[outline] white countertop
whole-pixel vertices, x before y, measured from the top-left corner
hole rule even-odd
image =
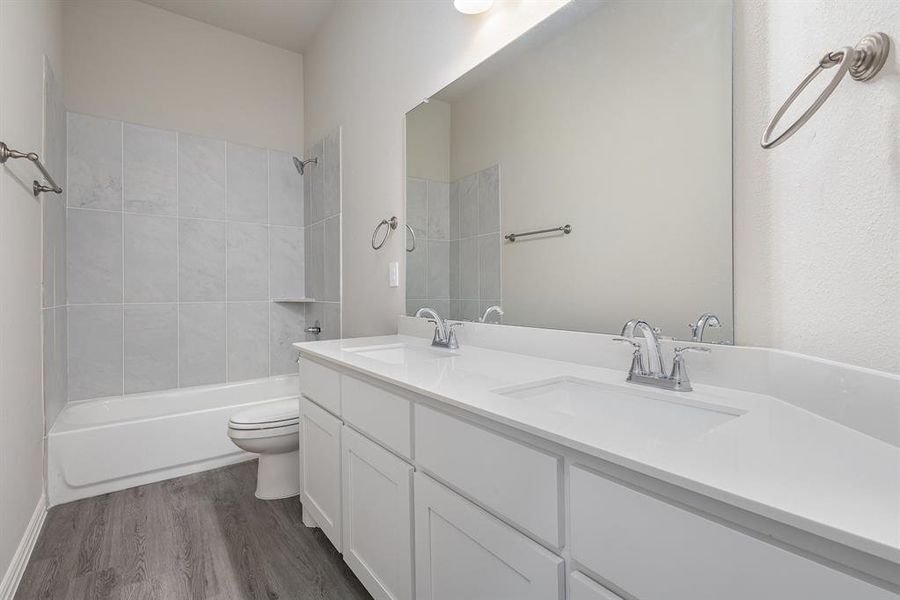
[[[403,364],[387,364],[347,350],[359,347],[401,343],[421,347],[431,346],[426,339],[404,336],[386,336],[293,344],[303,355],[328,361],[516,428],[573,449],[798,528],[900,565],[900,448],[769,396],[695,383],[691,398],[745,413],[691,439],[663,442],[593,419],[582,419],[491,392],[499,388],[564,376],[636,388],[624,382],[626,364],[620,371],[464,345],[450,359],[410,355]],[[655,393],[684,398],[684,394],[651,389]]]

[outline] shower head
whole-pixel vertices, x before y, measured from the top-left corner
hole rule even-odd
[[[293,162],[296,168],[301,175],[303,176],[306,165],[310,164],[310,163],[318,165],[318,159],[317,157],[310,159],[304,161],[295,156],[293,158]]]

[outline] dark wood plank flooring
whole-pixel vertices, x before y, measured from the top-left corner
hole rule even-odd
[[[348,600],[371,598],[319,529],[308,529],[301,524],[301,507],[297,498],[277,501],[260,501],[254,497],[256,469],[255,461],[61,505],[50,510],[15,599],[93,600],[106,599],[151,600],[249,600],[253,599]]]

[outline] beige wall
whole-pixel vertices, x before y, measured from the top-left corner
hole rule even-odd
[[[706,311],[718,314],[726,328],[711,333],[710,339],[732,339],[731,61],[732,16],[729,4],[686,0],[679,2],[609,2],[590,13],[566,14],[572,22],[487,76],[451,103],[451,181],[499,163],[503,233],[572,224],[574,232],[564,237],[501,244],[504,323],[617,334],[625,322],[637,316],[684,340],[690,334],[686,324]],[[630,47],[626,69],[619,52],[639,29],[646,38],[643,43]],[[669,52],[672,47],[693,47],[690,70],[682,70],[683,54]]]
[[[451,155],[451,107],[448,103],[433,99],[426,103],[421,104],[408,114],[405,122],[406,132],[406,173],[408,177],[444,182],[450,182]]]
[[[370,244],[373,229],[380,219],[404,215],[404,115],[424,98],[447,84],[566,2],[559,0],[522,1],[512,0],[498,1],[490,12],[476,17],[462,15],[454,10],[451,2],[403,2],[350,0],[342,3],[331,13],[304,56],[305,115],[306,139],[310,143],[338,125],[342,126],[343,270],[343,334],[347,337],[396,331],[396,317],[404,311],[404,287],[388,288],[388,262],[404,262],[404,235],[394,235],[380,252],[372,251]]]
[[[0,167],[0,483],[0,577],[5,572],[42,495],[43,455],[43,419],[41,347],[41,202],[33,197],[30,190],[35,173],[32,165],[19,159]],[[2,0],[0,4],[0,139],[16,149],[43,153],[43,56],[47,55],[58,78],[62,78],[62,8],[59,2]]]
[[[67,0],[65,14],[66,103],[67,110],[285,151],[297,154],[303,149],[303,68],[301,55],[210,26],[133,0]]]

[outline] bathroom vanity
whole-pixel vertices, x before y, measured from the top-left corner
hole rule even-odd
[[[427,337],[401,335],[300,344],[302,501],[305,524],[320,527],[375,598],[410,599],[630,600],[896,599],[900,583],[900,448],[766,394],[699,383],[687,394],[624,383],[628,354],[605,336],[589,336],[622,360],[621,370],[474,346],[462,337],[460,350],[432,348]],[[479,327],[521,349],[524,336],[542,336],[540,330],[467,324],[469,337],[476,341]],[[403,317],[400,332],[419,333],[423,324]],[[723,353],[742,353],[744,349],[716,348]],[[553,337],[586,334],[550,332]]]

